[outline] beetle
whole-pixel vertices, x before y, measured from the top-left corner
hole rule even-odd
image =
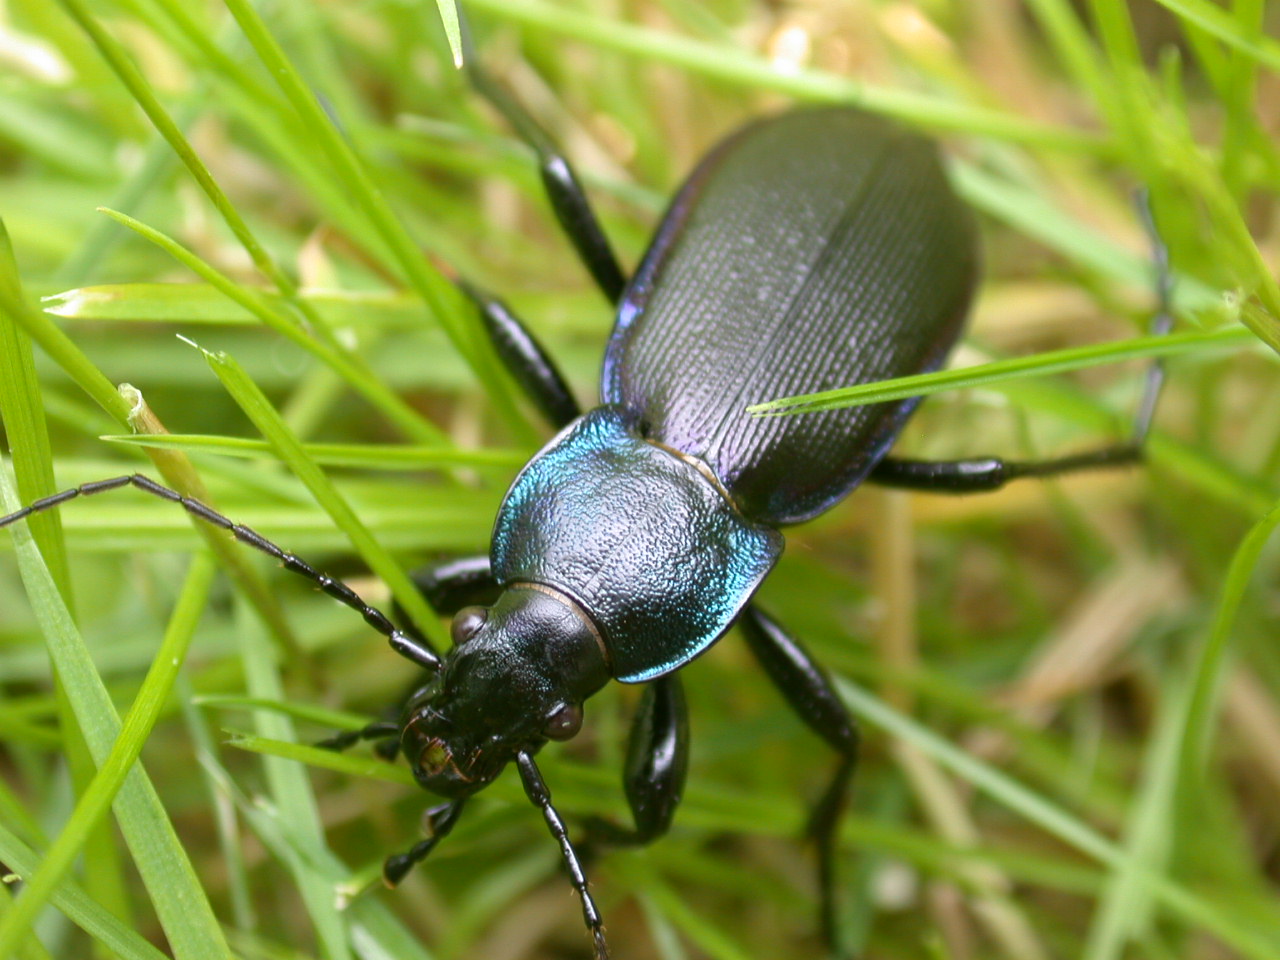
[[[678,671],[737,625],[753,654],[801,720],[835,751],[838,761],[808,823],[817,848],[822,930],[835,948],[835,835],[856,765],[858,730],[825,671],[792,634],[754,603],[753,595],[783,552],[782,528],[823,514],[864,482],[955,493],[992,490],[1013,479],[1139,460],[1160,380],[1154,367],[1131,440],[1081,454],[1030,463],[987,458],[934,463],[893,458],[888,453],[917,399],[783,418],[751,418],[748,403],[937,369],[959,338],[977,280],[979,258],[974,218],[951,190],[934,143],[878,116],[851,107],[803,108],[753,122],[724,138],[706,154],[673,198],[638,268],[629,279],[620,266],[571,166],[533,119],[468,55],[470,80],[536,152],[553,210],[591,275],[618,312],[603,362],[599,405],[583,413],[543,348],[504,303],[462,279],[500,358],[559,433],[518,474],[498,511],[489,555],[452,561],[416,575],[417,584],[440,612],[453,614],[451,651],[443,655],[336,581],[244,526],[141,475],[101,480],[39,500],[0,520],[1,527],[74,498],[129,486],[169,500],[277,559],[359,613],[405,657],[430,673],[394,721],[381,721],[323,742],[335,750],[376,739],[385,755],[403,752],[419,785],[447,801],[427,811],[428,837],[385,863],[384,878],[394,885],[455,826],[467,801],[512,764],[559,846],[599,959],[609,950],[581,859],[533,758],[547,742],[571,739],[582,727],[584,701],[610,681],[646,685],[632,727],[623,780],[633,826],[595,819],[586,826],[591,842],[646,844],[669,830],[684,787],[691,738]]]

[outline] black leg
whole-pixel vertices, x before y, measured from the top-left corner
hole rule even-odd
[[[624,788],[635,825],[634,829],[625,828],[599,817],[591,817],[586,824],[589,842],[616,845],[644,845],[665,834],[669,828],[681,798],[687,771],[689,748],[687,709],[681,683],[677,675],[668,675],[653,682],[645,688],[630,734],[624,778]]]
[[[1092,468],[1123,466],[1140,462],[1142,458],[1142,445],[1130,442],[1070,456],[1039,461],[1009,461],[992,457],[953,461],[922,461],[885,458],[873,469],[868,479],[880,485],[938,493],[972,493],[996,490],[1012,480],[1027,477],[1046,477]]]
[[[581,899],[584,921],[592,936],[596,960],[608,960],[608,951],[603,929],[603,920],[588,889],[588,883],[578,855],[570,840],[564,823],[551,803],[551,795],[531,755],[522,751],[516,755],[516,761],[526,793],[531,802],[540,809],[553,838],[558,842],[572,885]]]
[[[392,721],[378,721],[369,724],[359,730],[345,731],[328,738],[315,744],[315,746],[325,749],[340,751],[344,750],[359,742],[368,740],[379,741],[384,741],[390,738],[398,738],[401,731],[400,724]]]
[[[498,597],[500,590],[493,577],[487,554],[448,560],[432,566],[421,568],[411,573],[411,578],[433,609],[450,616],[469,605],[491,605]]]
[[[404,853],[388,857],[384,863],[383,878],[387,886],[394,887],[400,882],[413,866],[425,858],[434,848],[453,828],[465,804],[465,800],[458,800],[431,808],[423,815],[423,822],[428,836]]]
[[[473,88],[499,111],[521,139],[536,152],[543,184],[556,217],[596,283],[611,303],[618,303],[626,283],[626,278],[601,227],[582,186],[570,164],[547,134],[524,108],[484,69],[475,53],[463,12],[459,9],[465,71]]]
[[[178,504],[190,514],[230,533],[239,541],[276,559],[288,570],[307,578],[323,592],[359,613],[370,626],[388,639],[392,649],[428,670],[438,670],[440,661],[437,653],[425,639],[413,639],[401,631],[380,611],[368,604],[346,585],[315,569],[292,553],[285,550],[251,529],[235,523],[203,503],[161,485],[140,473],[88,483],[38,500],[18,511],[0,518],[0,528],[39,512],[51,509],[77,497],[94,495],[130,486],[161,499]]]
[[[578,416],[581,411],[558,368],[538,340],[506,303],[481,287],[463,278],[446,261],[433,257],[434,265],[475,305],[497,355],[513,378],[553,428],[560,429]]]
[[[738,622],[754,655],[800,719],[838,753],[839,760],[828,786],[812,811],[806,833],[817,845],[822,930],[833,953],[839,947],[835,905],[835,841],[840,816],[846,804],[856,764],[859,738],[855,724],[824,671],[799,642],[753,604],[747,607]]]
[[[560,429],[579,416],[580,408],[556,366],[539,342],[504,302],[465,280],[457,279],[456,284],[473,302],[479,311],[494,347],[505,366],[533,403],[553,427]]]
[[[1129,441],[1082,453],[1039,461],[1008,461],[992,457],[936,462],[885,458],[873,470],[868,479],[881,485],[941,493],[969,493],[995,490],[1012,480],[1027,477],[1048,477],[1086,469],[1123,466],[1142,462],[1145,444],[1164,379],[1164,366],[1158,359],[1150,365]],[[1163,335],[1172,327],[1171,299],[1172,283],[1167,248],[1159,238],[1145,196],[1139,196],[1137,206],[1152,247],[1158,309],[1150,324],[1151,335]]]

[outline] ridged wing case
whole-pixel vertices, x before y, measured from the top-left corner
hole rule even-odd
[[[775,524],[799,522],[820,513],[858,484],[885,453],[914,405],[912,400],[790,417],[749,417],[743,410],[750,403],[933,370],[942,362],[960,332],[975,282],[978,250],[971,215],[950,190],[932,142],[873,115],[845,107],[794,112],[751,125],[721,143],[706,157],[677,194],[624,297],[606,355],[602,386],[603,401],[622,405],[647,438],[706,461],[749,519]]]

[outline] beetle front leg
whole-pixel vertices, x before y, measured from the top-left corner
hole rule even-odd
[[[603,921],[598,909],[588,889],[588,882],[577,853],[570,840],[565,824],[551,803],[551,795],[531,755],[522,750],[516,756],[516,762],[526,794],[532,803],[540,809],[550,832],[559,845],[564,863],[570,876],[571,883],[581,899],[584,921],[592,936],[597,960],[608,960],[608,951],[603,929]]]
[[[448,560],[413,571],[410,576],[415,585],[435,611],[447,616],[451,616],[467,605],[490,605],[497,600],[499,588],[493,576],[488,555],[476,555]]]
[[[458,800],[429,809],[423,816],[424,825],[428,836],[404,853],[391,856],[385,860],[383,870],[383,881],[389,888],[399,884],[412,867],[425,858],[434,848],[453,828],[463,808],[465,800]]]
[[[838,941],[835,905],[835,842],[840,816],[846,804],[856,764],[859,740],[856,726],[825,672],[797,640],[791,636],[753,604],[748,606],[738,621],[752,652],[800,719],[838,753],[839,760],[828,786],[813,809],[806,832],[817,845],[822,930],[829,947],[837,952]]]
[[[681,681],[673,673],[654,681],[645,688],[632,725],[624,774],[624,789],[635,825],[632,830],[600,817],[592,817],[586,823],[588,842],[615,845],[644,845],[667,833],[681,798],[687,772],[689,749],[687,709]]]
[[[390,720],[373,722],[358,730],[345,731],[316,743],[316,747],[339,752],[345,750],[359,742],[367,740],[379,741],[379,754],[386,752],[381,749],[383,741],[400,737],[400,724]]]

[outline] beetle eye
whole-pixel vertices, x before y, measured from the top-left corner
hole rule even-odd
[[[486,608],[478,606],[470,606],[464,608],[457,613],[452,621],[451,634],[454,645],[462,645],[474,636],[487,620],[488,612]]]
[[[565,704],[556,709],[549,716],[543,730],[543,735],[552,740],[568,740],[574,736],[580,731],[583,720],[583,710],[580,704]]]

